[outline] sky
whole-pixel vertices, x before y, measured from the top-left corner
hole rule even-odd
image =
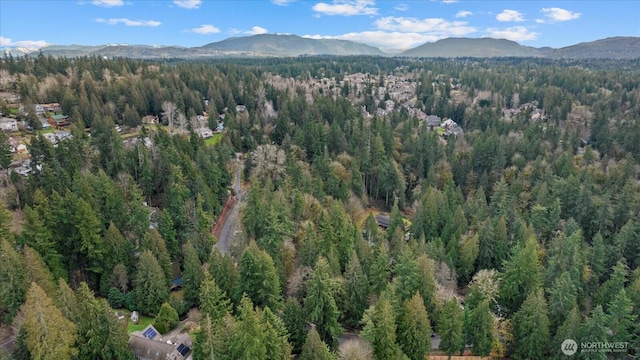
[[[614,36],[640,36],[640,0],[598,1],[493,1],[471,0],[320,0],[314,1],[290,0],[0,0],[0,48],[13,47],[36,49],[50,44],[61,45],[100,45],[107,44],[200,46],[232,37],[269,33],[290,34],[314,38],[331,38],[356,41],[385,49],[405,49],[449,37],[488,37],[510,39],[524,45],[538,47],[548,46],[556,48]]]

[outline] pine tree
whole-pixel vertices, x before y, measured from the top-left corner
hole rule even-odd
[[[248,297],[242,297],[238,310],[238,320],[237,331],[232,341],[231,348],[231,354],[234,359],[244,359],[248,360],[257,359],[266,359],[267,351],[264,336],[263,329],[260,323],[251,301]]]
[[[25,316],[25,321],[23,327],[25,328],[26,336],[25,342],[33,360],[49,360],[70,359],[77,354],[77,350],[73,346],[75,339],[74,334],[76,327],[73,323],[65,318],[44,291],[37,284],[32,283],[27,293],[24,306]]]
[[[379,295],[386,287],[389,281],[389,256],[385,244],[379,244],[374,251],[374,258],[373,262],[369,268],[369,275],[368,277],[371,284],[371,295]]]
[[[416,292],[420,290],[420,280],[421,278],[418,267],[417,262],[410,253],[409,251],[404,251],[400,256],[394,268],[394,282],[399,300],[403,302],[410,299]]]
[[[292,351],[299,354],[305,341],[307,332],[306,328],[307,324],[304,311],[299,301],[295,298],[289,298],[285,303],[283,311],[283,321],[289,334],[289,341],[292,346]]]
[[[205,315],[201,323],[200,328],[195,335],[193,350],[193,359],[222,359],[229,360],[233,359],[232,354],[233,339],[235,338],[237,331],[237,325],[235,320],[228,312],[222,319],[217,322],[212,321],[209,315]]]
[[[340,314],[333,295],[335,288],[333,281],[330,276],[329,266],[326,260],[322,257],[318,259],[308,284],[307,296],[304,300],[304,308],[307,318],[310,323],[314,324],[323,341],[333,348],[337,347],[338,338],[341,332],[341,328],[338,322]]]
[[[264,341],[266,345],[266,359],[283,360],[290,360],[292,348],[288,341],[288,335],[287,330],[282,320],[271,311],[267,306],[262,312],[262,316],[260,320],[263,331]]]
[[[626,294],[625,289],[622,289],[613,299],[609,304],[608,309],[608,327],[611,331],[610,340],[612,342],[631,342],[633,337],[633,326],[636,320],[637,316],[633,314],[633,308],[631,300]]]
[[[360,262],[355,252],[352,255],[344,275],[345,279],[345,292],[347,296],[345,303],[344,315],[346,323],[352,326],[356,326],[359,322],[367,306],[367,300],[369,292],[369,287],[368,280],[361,267]]]
[[[335,356],[331,353],[328,347],[321,339],[319,334],[314,327],[308,333],[301,351],[300,360],[334,360]]]
[[[392,306],[385,293],[383,293],[376,304],[368,309],[365,313],[363,319],[364,327],[362,331],[362,336],[372,344],[376,358],[383,359],[400,359],[403,355],[402,351],[396,341],[396,324],[394,311]]]
[[[457,352],[461,352],[464,348],[464,313],[455,297],[454,297],[445,303],[441,312],[438,317],[437,327],[441,340],[439,347],[439,349],[443,351],[449,356],[450,356]]]
[[[470,336],[473,354],[480,356],[488,356],[491,351],[493,340],[493,317],[490,311],[489,300],[483,300],[478,306],[471,310],[470,317]]]
[[[192,242],[188,242],[183,246],[184,258],[183,284],[184,294],[184,299],[189,309],[193,304],[197,304],[200,291],[200,286],[203,280],[203,273],[202,264],[195,249],[191,243]]]
[[[268,253],[258,248],[256,243],[252,241],[243,252],[240,261],[240,274],[239,285],[237,288],[237,295],[239,299],[244,293],[259,307],[269,307],[273,309],[279,309],[281,300],[280,287],[280,283],[274,263],[271,257]]]
[[[397,340],[403,352],[411,359],[423,359],[428,356],[431,348],[431,337],[432,331],[429,318],[422,298],[418,292],[411,299],[406,301],[398,321],[398,328],[397,330],[398,336]]]
[[[215,322],[223,318],[225,314],[231,311],[231,306],[230,301],[227,296],[217,285],[211,274],[207,271],[204,275],[204,278],[200,287],[200,309],[202,312],[203,316],[210,315],[211,321]]]
[[[3,323],[7,324],[11,322],[18,311],[25,298],[26,293],[25,272],[23,266],[23,258],[6,239],[2,239],[0,245],[0,257],[3,259],[0,262],[0,276],[3,280],[3,286],[0,286],[0,318]]]
[[[577,307],[574,307],[566,316],[564,321],[557,329],[553,341],[550,354],[552,358],[560,360],[564,359],[566,360],[566,355],[561,350],[562,343],[567,339],[571,339],[578,342],[581,336],[581,317]]]
[[[138,309],[145,314],[157,314],[162,304],[166,301],[169,296],[169,288],[164,274],[157,260],[151,251],[145,249],[140,256],[137,268],[137,272],[134,281],[134,291],[137,301]]]
[[[57,287],[53,279],[53,276],[40,256],[35,250],[26,245],[23,247],[23,266],[25,279],[25,287],[34,282],[39,285],[40,288],[55,298]]]
[[[607,331],[607,323],[608,321],[607,316],[604,312],[602,306],[598,305],[591,311],[591,317],[586,319],[581,330],[581,339],[584,341],[595,342],[599,342],[603,343],[607,341],[608,336]],[[591,352],[581,353],[581,357],[585,359],[603,360],[607,359],[607,353],[598,351],[599,352]]]
[[[541,288],[531,292],[522,305],[520,309],[513,317],[513,332],[514,340],[513,344],[514,350],[512,354],[515,359],[545,359],[549,343],[549,320],[547,314],[547,304]]]
[[[530,292],[542,285],[542,267],[540,259],[540,248],[536,239],[532,237],[527,240],[524,247],[515,251],[509,260],[505,263],[503,276],[501,280],[502,284],[500,295],[500,300],[506,311],[510,313],[517,311]]]
[[[164,327],[170,330],[174,328],[178,323],[179,317],[177,311],[168,303],[166,302],[162,304],[157,315],[154,320],[154,325],[157,329],[163,333],[159,327]]]

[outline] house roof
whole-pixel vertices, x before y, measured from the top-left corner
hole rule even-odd
[[[170,354],[174,351],[175,345],[164,342],[153,340],[135,335],[132,334],[129,338],[128,346],[135,354],[139,359],[157,360],[166,360]]]

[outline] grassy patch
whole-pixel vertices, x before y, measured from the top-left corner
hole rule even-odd
[[[217,133],[213,135],[214,136],[210,138],[204,141],[208,145],[212,145],[212,146],[218,143],[222,138],[223,133]]]
[[[145,329],[148,325],[153,323],[154,319],[154,318],[149,317],[141,315],[140,316],[138,324],[134,324],[133,322],[129,320],[128,325],[128,334],[130,334],[135,331],[141,331]]]
[[[445,129],[441,127],[436,127],[438,128],[435,128],[436,133],[440,136],[442,136],[446,133],[446,129]]]

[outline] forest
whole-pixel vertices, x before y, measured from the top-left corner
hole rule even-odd
[[[431,355],[469,355],[516,359],[566,359],[561,344],[571,338],[580,346],[576,359],[629,359],[640,353],[640,60],[562,60],[511,58],[481,59],[425,59],[321,56],[296,58],[145,61],[123,58],[39,56],[0,60],[0,91],[17,95],[18,102],[0,101],[2,116],[14,116],[28,125],[29,175],[19,175],[8,145],[9,134],[0,132],[0,165],[3,174],[0,213],[0,344],[0,359],[135,359],[127,326],[114,313],[139,311],[162,335],[182,325],[192,340],[193,359],[370,359],[424,359]],[[219,251],[212,230],[233,190],[236,167],[240,166],[244,195],[238,205],[240,226],[229,252]],[[56,103],[71,120],[68,137],[52,144],[31,108],[40,103]],[[199,122],[213,129],[224,120],[221,140],[212,145],[196,133]],[[461,131],[452,134],[426,122],[427,114],[451,120]],[[135,129],[135,136],[124,142],[119,126]],[[616,349],[583,348],[591,344],[615,344]],[[388,215],[388,224],[381,228],[376,215]],[[180,275],[182,290],[169,291]],[[159,118],[158,125],[142,122],[148,116]]]

